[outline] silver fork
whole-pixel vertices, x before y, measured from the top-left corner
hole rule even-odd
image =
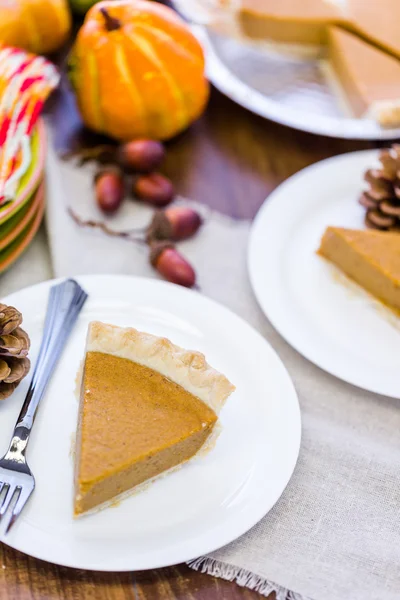
[[[51,288],[49,298],[42,341],[37,361],[26,397],[16,424],[9,447],[4,457],[0,459],[0,522],[11,505],[12,511],[6,530],[6,534],[15,522],[35,488],[35,479],[26,461],[25,453],[38,406],[52,373],[81,310],[87,298],[86,294],[76,281],[69,279]]]

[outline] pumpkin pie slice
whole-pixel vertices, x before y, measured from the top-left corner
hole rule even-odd
[[[244,34],[252,38],[267,38],[280,42],[318,45],[325,44],[327,40],[327,27],[337,25],[355,33],[367,41],[389,53],[400,58],[400,34],[399,30],[400,12],[400,0],[237,0],[226,0],[226,5],[238,13],[239,20]]]
[[[232,1],[232,5],[239,8],[238,16],[243,33],[250,38],[259,39],[268,39],[278,42],[315,45],[322,45],[326,40],[326,27],[341,20],[344,16],[334,1],[314,0],[307,0],[300,2],[296,0],[241,0],[237,2]]]
[[[400,124],[400,60],[393,57],[363,41],[354,35],[336,27],[331,27],[329,31],[329,52],[331,63],[356,116],[360,117],[368,114],[375,117],[383,126],[396,126]]]
[[[75,491],[74,510],[75,516],[100,508],[136,487],[179,467],[198,453],[213,444],[218,430],[218,414],[234,387],[224,376],[209,366],[202,354],[180,348],[169,341],[131,328],[122,328],[93,321],[89,327],[82,379],[75,463]]]
[[[367,230],[356,230],[334,227],[328,227],[323,236],[318,253],[336,265],[340,270],[374,296],[392,309],[400,310],[400,234],[396,233]]]

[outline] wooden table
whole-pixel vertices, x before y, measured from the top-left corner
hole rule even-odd
[[[237,218],[252,218],[267,196],[284,180],[307,165],[336,154],[373,147],[375,144],[344,141],[314,136],[289,129],[264,120],[243,109],[213,90],[209,107],[202,119],[187,132],[169,144],[168,153],[164,171],[175,182],[178,192]],[[258,594],[241,588],[237,585],[194,572],[184,565],[146,572],[130,573],[103,573],[75,570],[56,566],[31,558],[0,544],[0,600],[215,600],[260,599]],[[81,140],[81,125],[74,110],[71,95],[62,92],[51,107],[55,122],[56,144],[59,149],[66,150]]]

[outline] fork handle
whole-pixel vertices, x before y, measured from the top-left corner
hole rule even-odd
[[[48,304],[43,335],[38,357],[29,388],[15,427],[14,433],[7,454],[14,458],[18,455],[24,456],[38,406],[58,360],[80,312],[88,296],[75,280],[69,279],[51,288]]]

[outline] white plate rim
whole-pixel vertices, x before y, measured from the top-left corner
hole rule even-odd
[[[23,552],[35,558],[63,566],[68,567],[89,570],[98,570],[106,572],[123,572],[135,570],[145,570],[161,568],[189,561],[214,551],[232,542],[247,532],[263,518],[273,507],[282,495],[292,476],[296,466],[300,450],[301,440],[301,416],[298,398],[293,382],[283,363],[275,351],[265,338],[242,318],[225,306],[195,291],[180,287],[170,283],[151,278],[109,274],[95,275],[81,275],[74,277],[84,287],[88,287],[92,281],[108,280],[110,277],[114,280],[128,280],[138,283],[143,282],[147,285],[153,285],[176,290],[190,297],[195,294],[208,304],[226,313],[229,317],[249,330],[256,340],[265,347],[276,367],[280,369],[284,383],[290,396],[293,409],[291,434],[292,450],[291,462],[276,498],[267,507],[250,514],[240,524],[237,522],[228,535],[216,542],[207,543],[195,552],[191,551],[188,555],[173,556],[159,563],[134,565],[125,563],[119,567],[113,564],[109,566],[99,565],[95,562],[82,565],[69,560],[55,560],[50,556],[36,548],[36,543],[27,550],[24,544],[23,535],[16,535],[17,524],[7,536],[0,535],[0,541],[19,551]],[[18,296],[40,288],[47,289],[66,278],[60,278],[46,281],[24,288],[1,299],[4,303],[17,304]],[[26,524],[33,531],[37,531],[32,525]]]
[[[213,46],[205,26],[192,24],[191,29],[204,47],[206,58],[206,68],[208,77],[215,87],[226,96],[243,107],[260,116],[285,126],[309,133],[335,138],[373,141],[378,140],[392,140],[400,137],[400,128],[383,129],[372,120],[363,119],[332,117],[317,115],[302,111],[297,111],[286,106],[282,108],[280,104],[272,100],[250,87],[234,75],[221,61]]]
[[[296,333],[287,325],[284,316],[277,307],[276,296],[272,294],[267,296],[263,291],[262,281],[256,265],[256,256],[261,252],[274,252],[273,245],[268,248],[269,239],[268,232],[270,227],[272,237],[273,223],[269,215],[285,202],[286,192],[292,190],[298,181],[313,177],[314,174],[322,168],[326,169],[336,168],[352,159],[356,161],[361,158],[365,159],[365,169],[376,160],[378,154],[377,150],[372,149],[343,154],[320,161],[303,169],[289,178],[274,190],[260,208],[253,222],[250,235],[247,258],[248,269],[250,282],[258,303],[261,309],[276,330],[288,344],[309,361],[326,372],[343,381],[364,390],[378,394],[395,398],[399,398],[399,392],[394,393],[392,388],[385,387],[385,382],[379,386],[372,384],[367,384],[356,376],[355,377],[348,373],[346,375],[325,359],[319,349],[309,345],[307,340],[298,338]],[[265,270],[263,275],[267,276]]]

